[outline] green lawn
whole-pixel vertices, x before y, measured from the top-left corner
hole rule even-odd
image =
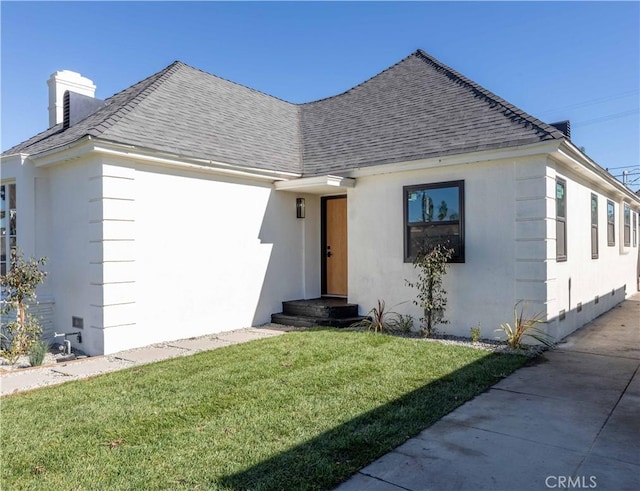
[[[367,464],[387,452],[522,365],[527,358],[517,355],[498,355],[479,350],[365,332],[320,330],[292,333],[117,372],[90,379],[42,389],[1,399],[2,489],[234,489],[330,489]]]

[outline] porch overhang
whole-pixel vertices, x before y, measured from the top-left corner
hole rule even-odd
[[[281,191],[321,195],[340,194],[344,194],[346,188],[354,188],[356,179],[347,177],[328,175],[323,176],[318,176],[279,181],[274,182],[275,190]]]

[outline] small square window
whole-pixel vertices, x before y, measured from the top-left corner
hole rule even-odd
[[[464,262],[464,180],[404,187],[404,262],[412,262],[421,251],[427,250],[437,244],[452,248],[454,252],[451,262]]]

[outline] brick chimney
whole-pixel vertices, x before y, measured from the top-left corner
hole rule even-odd
[[[64,70],[53,73],[47,82],[49,87],[49,126],[51,127],[64,121],[64,103],[63,98],[66,91],[75,93],[93,98],[95,94],[96,87],[92,81],[78,73],[68,70]]]

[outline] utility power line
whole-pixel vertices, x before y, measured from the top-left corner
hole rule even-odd
[[[563,110],[579,108],[611,101],[628,97],[635,95],[640,93],[640,89],[633,90],[597,99],[572,104],[564,106],[556,106],[556,107],[540,111],[536,112],[543,115],[551,113],[559,110]]]
[[[584,126],[597,123],[630,116],[636,114],[640,113],[640,109],[635,109],[631,110],[625,111],[618,113],[616,113],[609,115],[579,122],[572,122],[571,125],[572,127],[577,126]]]
[[[638,164],[634,164],[634,165],[621,166],[615,167],[608,167],[607,170],[612,170],[628,168],[632,168],[639,167]]]

